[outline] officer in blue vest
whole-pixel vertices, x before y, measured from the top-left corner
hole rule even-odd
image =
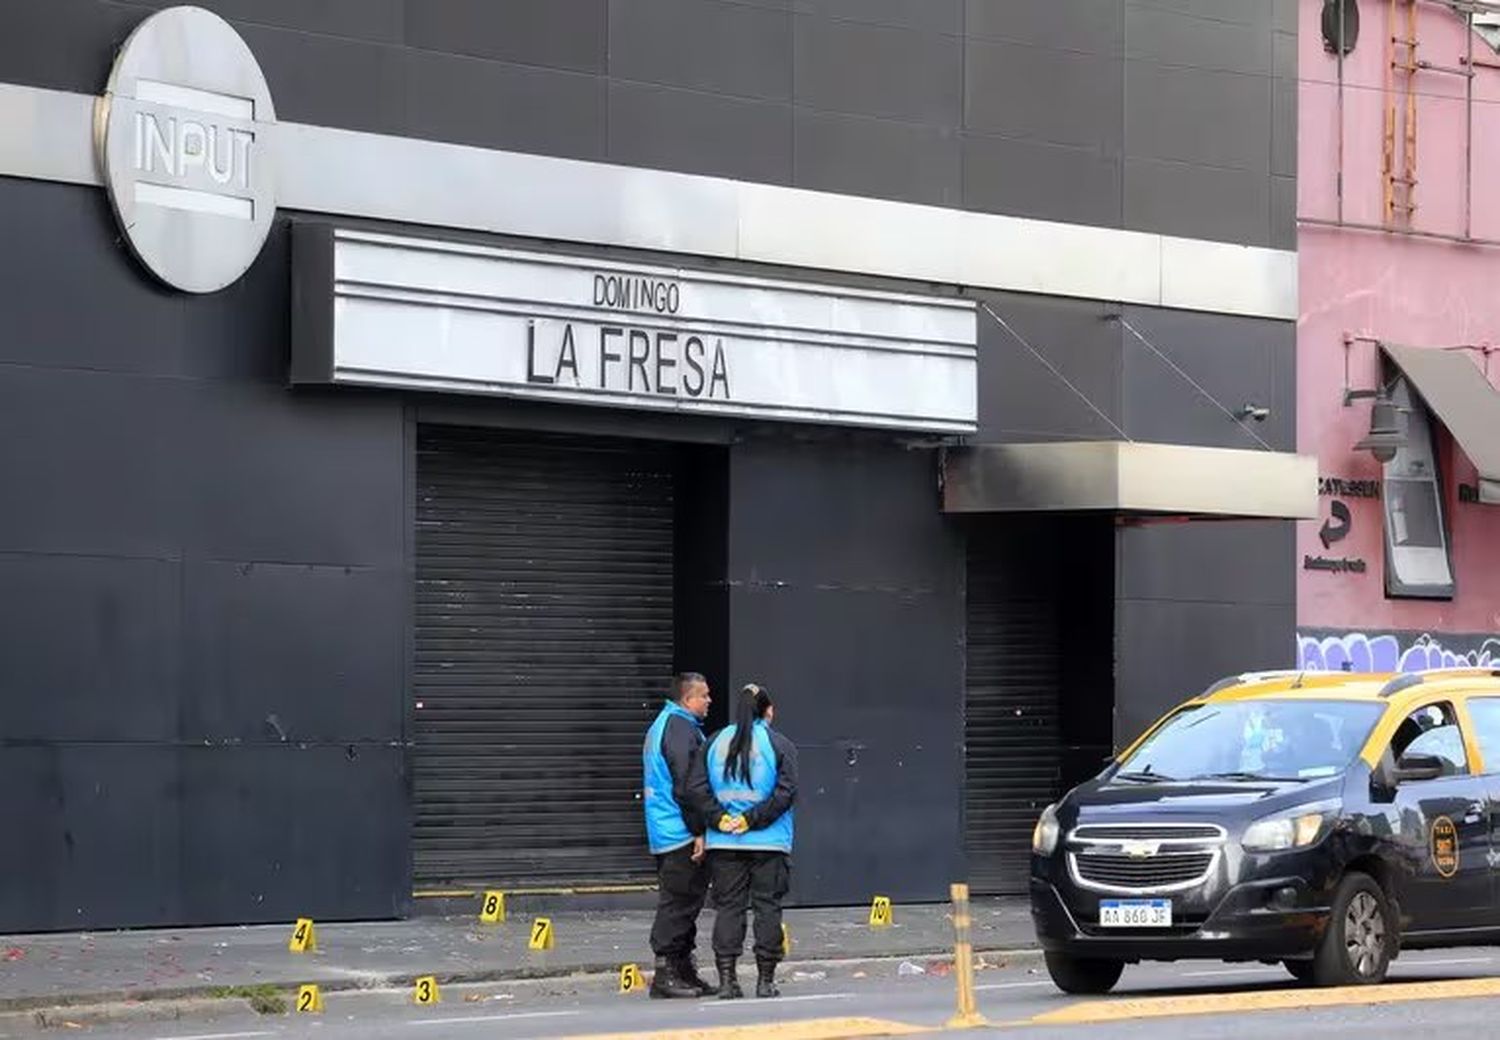
[[[757,997],[776,997],[775,969],[782,956],[782,903],[788,891],[793,840],[793,806],[797,790],[797,750],[790,740],[771,728],[775,711],[769,693],[757,684],[749,684],[740,691],[733,707],[733,723],[715,735],[693,780],[693,796],[713,824],[706,836],[717,914],[712,936],[722,1000],[743,997],[736,974],[736,962],[744,946],[747,908],[754,908],[754,951],[758,970]]]
[[[711,703],[708,684],[700,673],[684,672],[674,679],[673,699],[667,701],[646,734],[643,749],[645,823],[650,851],[657,861],[658,905],[650,939],[656,959],[650,997],[693,998],[712,994],[716,989],[698,974],[693,958],[697,931],[696,923],[710,885],[704,845],[705,818],[700,811],[708,805],[688,798],[689,774],[700,768],[704,743],[702,725]]]

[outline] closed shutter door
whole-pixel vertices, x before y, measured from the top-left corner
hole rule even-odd
[[[422,427],[417,450],[414,826],[414,875],[418,884],[620,881],[650,875],[640,801],[642,740],[666,689],[673,657],[673,481],[670,449],[640,442],[556,437],[500,431]]]
[[[1054,581],[1024,555],[1040,548],[1027,539],[970,538],[967,578],[967,650],[965,716],[966,776],[964,809],[966,851],[972,888],[976,893],[1017,894],[1027,891],[1032,829],[1041,810],[1059,795],[1061,759],[1059,617]]]

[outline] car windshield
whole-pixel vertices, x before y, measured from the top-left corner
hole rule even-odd
[[[1285,700],[1265,699],[1212,703],[1186,708],[1169,719],[1122,763],[1117,777],[1126,780],[1174,779],[1179,780],[1209,778],[1307,780],[1340,774],[1359,752],[1385,705],[1350,701]]]

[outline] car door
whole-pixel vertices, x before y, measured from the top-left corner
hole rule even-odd
[[[1479,766],[1476,770],[1484,784],[1487,797],[1490,826],[1490,841],[1488,855],[1491,877],[1490,903],[1484,914],[1484,922],[1492,927],[1500,927],[1500,875],[1496,875],[1496,867],[1500,867],[1500,696],[1485,696],[1475,694],[1466,699],[1466,707],[1470,729],[1479,758]]]
[[[1490,818],[1486,782],[1471,772],[1459,717],[1452,701],[1438,700],[1414,709],[1398,728],[1390,749],[1396,763],[1409,756],[1434,756],[1444,763],[1443,775],[1429,779],[1404,780],[1396,786],[1395,801],[1399,822],[1397,840],[1404,864],[1403,908],[1409,915],[1408,929],[1415,932],[1452,930],[1485,926],[1478,916],[1490,914]]]

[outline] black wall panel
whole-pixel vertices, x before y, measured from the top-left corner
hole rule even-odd
[[[0,887],[0,920],[10,932],[94,928],[99,926],[231,922],[279,922],[310,914],[317,917],[389,917],[399,912],[410,890],[403,865],[407,840],[402,809],[404,749],[394,745],[174,746],[162,743],[52,744],[0,747],[0,818],[11,850]]]
[[[1121,577],[1116,607],[1117,705],[1114,736],[1117,747],[1129,743],[1166,709],[1198,693],[1220,677],[1245,671],[1292,667],[1295,662],[1295,524],[1286,520],[1121,529],[1117,543]]]
[[[284,226],[276,230],[252,272],[227,292],[197,298],[163,291],[124,253],[102,192],[7,179],[0,183],[5,330],[0,339],[0,481],[11,490],[0,513],[0,658],[0,823],[25,852],[0,869],[0,930],[111,926],[389,916],[410,898],[405,789],[405,632],[409,622],[402,403],[393,397],[293,393],[286,388],[290,278]]]
[[[766,442],[737,444],[730,453],[730,676],[734,688],[748,681],[764,682],[778,700],[777,725],[799,745],[802,765],[792,898],[803,904],[858,901],[871,891],[906,899],[942,899],[960,864],[963,541],[936,510],[936,461],[932,452],[835,438],[801,444]]]
[[[180,607],[182,568],[177,561],[117,556],[71,556],[10,551],[0,555],[0,629],[5,649],[4,677],[0,681],[0,758],[8,757],[22,744],[70,742],[169,742],[177,736],[181,711],[183,618]]]
[[[300,3],[287,0],[203,0],[236,25],[259,56],[281,119],[579,158],[595,159],[978,210],[1292,248],[1295,230],[1295,6],[1285,0],[765,0],[387,0]],[[94,93],[105,83],[112,54],[139,19],[170,0],[5,0],[0,9],[0,80]],[[929,165],[913,167],[912,150],[930,152]]]
[[[185,877],[181,857],[185,820],[178,748],[160,741],[104,744],[51,741],[36,743],[0,741],[0,819],[11,851],[0,877],[0,916],[8,933],[63,929],[84,930],[104,925],[148,925],[184,922],[183,899],[190,889],[210,882],[195,874]],[[249,821],[271,814],[263,804]],[[7,683],[4,696],[18,696],[18,692]],[[92,708],[107,711],[107,699]],[[240,920],[264,920],[259,915]]]
[[[410,904],[409,839],[410,817],[406,807],[406,749],[393,741],[368,742],[347,739],[299,744],[206,749],[186,747],[178,755],[181,796],[180,907],[175,918],[196,922],[225,921],[286,922],[301,916],[372,919],[397,916]]]

